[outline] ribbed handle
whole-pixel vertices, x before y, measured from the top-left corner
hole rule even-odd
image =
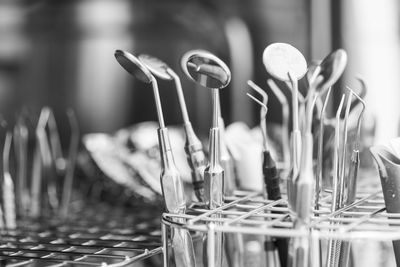
[[[188,163],[191,169],[193,189],[194,189],[196,196],[199,201],[204,201],[204,171],[207,162],[201,144],[198,146],[185,146],[185,150],[187,158]]]
[[[263,158],[263,171],[264,183],[266,187],[266,190],[268,197],[269,200],[276,200],[281,199],[280,184],[279,186],[280,179],[275,163],[272,158],[269,152],[265,151],[266,152],[263,152],[264,157]]]

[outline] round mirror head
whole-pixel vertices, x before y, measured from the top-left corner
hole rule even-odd
[[[342,49],[338,49],[327,56],[323,60],[320,65],[321,70],[319,75],[323,76],[323,81],[319,85],[319,87],[324,88],[328,88],[338,81],[338,80],[343,73],[347,63],[347,53]]]
[[[125,51],[120,50],[116,50],[114,55],[119,64],[129,73],[145,83],[151,83],[152,79],[152,77],[151,73],[139,59],[133,55]]]
[[[263,62],[266,69],[269,74],[275,78],[282,81],[290,81],[288,74],[289,72],[293,74],[295,78],[300,79],[306,74],[307,70],[307,64],[305,59],[301,52],[294,47],[288,44],[284,43],[273,43],[265,48],[263,55]]]
[[[169,66],[164,62],[157,58],[146,54],[142,54],[138,56],[139,60],[156,76],[161,79],[166,80],[171,80],[172,76],[168,73]]]
[[[214,55],[207,51],[201,50],[193,50],[184,54],[181,59],[181,66],[184,73],[192,80],[206,88],[215,89],[222,89],[226,87],[229,83],[231,79],[231,73],[228,67],[224,62]]]

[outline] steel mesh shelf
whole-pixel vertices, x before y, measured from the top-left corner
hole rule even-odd
[[[354,203],[335,212],[330,212],[330,206],[331,194],[327,191],[322,199],[320,210],[314,210],[309,229],[303,231],[294,228],[294,215],[290,213],[285,198],[275,201],[266,200],[259,194],[250,194],[242,192],[238,192],[235,197],[226,198],[224,205],[217,209],[211,211],[200,207],[194,207],[188,210],[185,215],[180,215],[167,213],[163,213],[163,224],[172,227],[183,228],[194,231],[207,232],[212,231],[274,236],[279,237],[301,237],[313,235],[319,238],[348,240],[359,239],[370,239],[379,241],[400,239],[400,214],[386,213],[384,201],[381,191],[359,193]]]
[[[84,208],[77,212],[73,212],[71,216],[65,220],[54,218],[42,218],[38,220],[29,219],[20,221],[17,229],[0,229],[0,266],[130,266],[134,263],[162,253],[161,242],[161,236],[159,228],[159,219],[152,214],[142,215],[143,211],[128,210],[119,208],[105,207],[103,204]]]

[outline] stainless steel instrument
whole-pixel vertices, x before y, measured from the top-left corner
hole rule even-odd
[[[6,134],[3,146],[2,157],[2,167],[3,169],[2,174],[3,174],[1,186],[2,190],[2,199],[4,215],[4,224],[5,228],[11,230],[17,228],[17,220],[16,222],[17,216],[16,211],[15,198],[14,183],[10,171],[10,154],[12,143],[12,135],[11,131],[7,131]]]
[[[209,158],[209,163],[204,172],[205,194],[205,202],[209,209],[215,209],[222,206],[224,198],[224,177],[225,173],[221,163],[220,155],[221,151],[219,120],[220,116],[219,111],[219,90],[225,88],[229,83],[231,78],[231,74],[229,69],[224,62],[214,55],[209,52],[202,50],[193,50],[184,54],[181,60],[182,68],[184,72],[190,79],[204,87],[212,90],[213,111],[212,128],[210,129]],[[214,238],[216,251],[212,255],[208,255],[209,266],[212,261],[213,265],[217,267],[222,266],[223,252],[223,237],[221,233],[216,233]]]
[[[335,137],[334,144],[334,148],[333,171],[333,184],[332,201],[331,208],[332,212],[338,210],[340,206],[340,171],[341,167],[340,162],[341,158],[340,143],[341,136],[340,132],[340,117],[345,97],[345,95],[343,95],[336,113]],[[338,250],[339,245],[339,241],[335,240],[329,240],[328,247],[327,262],[327,266],[332,267],[337,266],[339,257]]]
[[[355,139],[353,142],[353,149],[350,156],[348,164],[349,165],[348,170],[346,174],[346,178],[343,182],[343,197],[342,195],[344,205],[351,205],[356,199],[356,194],[357,180],[360,162],[360,155],[359,157],[360,149],[360,143],[361,122],[362,118],[365,108],[365,103],[363,99],[352,90],[348,88],[350,90],[351,94],[355,96],[362,106],[362,109],[358,116],[356,128],[356,134]],[[350,247],[350,242],[342,242],[341,246],[339,262],[341,266],[346,267],[349,265]],[[346,167],[342,172],[346,172]]]
[[[264,188],[263,193],[265,199],[273,200],[277,200],[281,199],[280,186],[279,182],[280,178],[276,168],[276,164],[272,158],[270,152],[268,148],[267,138],[266,117],[268,110],[267,106],[268,98],[267,94],[258,86],[252,81],[247,81],[248,85],[262,96],[263,100],[262,102],[247,92],[247,95],[254,101],[260,105],[260,128],[262,133],[263,141],[262,143],[263,147],[263,167],[262,165],[264,180]],[[266,258],[267,266],[276,267],[281,266],[276,247],[274,241],[271,237],[266,237],[264,245],[266,253]]]
[[[139,59],[128,52],[117,50],[115,56],[120,65],[129,73],[144,82],[152,85],[157,112],[159,125],[158,134],[159,144],[162,163],[162,172],[160,177],[165,206],[169,212],[179,214],[184,214],[186,209],[186,199],[181,178],[175,164],[167,128],[165,126],[157,82],[155,78]],[[189,266],[196,266],[192,240],[189,232],[183,229],[181,229],[174,232],[172,236],[172,243],[174,251],[176,265],[180,267]]]
[[[343,73],[345,68],[347,64],[347,53],[342,49],[338,49],[326,56],[323,60],[318,66],[319,70],[318,75],[323,78],[321,80],[317,81],[312,85],[322,94],[329,89],[336,83]],[[330,94],[330,90],[326,95],[325,101],[320,114],[320,119],[319,130],[317,164],[316,172],[315,195],[315,208],[318,209],[319,207],[318,203],[320,198],[322,178],[323,158],[323,145],[324,125],[325,113]]]
[[[204,172],[207,162],[203,149],[202,143],[201,142],[195,133],[189,118],[180,79],[178,75],[165,63],[159,59],[149,55],[142,54],[137,58],[156,76],[164,80],[173,80],[175,84],[183,120],[186,137],[185,144],[185,151],[189,165],[192,171],[192,182],[197,200],[201,202],[204,201]]]
[[[272,79],[268,79],[267,82],[270,88],[277,98],[281,105],[282,109],[282,149],[283,159],[284,163],[283,168],[286,172],[290,165],[290,153],[289,126],[289,104],[285,96],[281,90]]]
[[[299,97],[298,88],[298,79],[302,78],[307,73],[307,64],[303,55],[295,48],[289,44],[281,43],[275,43],[270,45],[264,50],[263,57],[263,62],[266,69],[273,77],[282,81],[290,83],[292,91],[292,120],[293,124],[291,136],[291,172],[288,178],[288,198],[289,206],[292,211],[296,219],[295,228],[300,229],[307,228],[307,224],[311,213],[309,203],[312,198],[312,184],[309,183],[310,179],[300,178],[301,168],[302,139],[299,124],[299,106],[298,101]],[[297,238],[292,240],[288,266],[308,266],[308,242],[303,238]]]
[[[263,57],[263,63],[268,73],[269,73],[275,78],[285,82],[290,82],[292,87],[292,122],[293,124],[291,136],[291,176],[288,180],[288,196],[290,205],[293,211],[295,209],[295,196],[294,185],[296,178],[299,174],[300,169],[301,147],[301,134],[299,126],[298,85],[296,81],[305,75],[307,70],[307,65],[304,56],[295,48],[289,44],[281,43],[275,43],[270,45],[264,50]]]

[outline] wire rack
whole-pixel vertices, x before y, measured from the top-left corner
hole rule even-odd
[[[129,210],[112,207],[107,207],[103,204],[87,207],[75,213],[65,220],[51,218],[36,220],[20,220],[17,229],[0,229],[0,266],[131,266],[135,263],[162,253],[161,238],[159,227],[159,219],[152,219],[148,214],[142,217],[143,211],[137,210]],[[147,262],[147,266],[152,265]]]
[[[189,209],[187,213],[183,215],[164,213],[162,217],[163,233],[168,228],[180,228],[207,233],[216,232],[236,233],[260,235],[279,237],[308,237],[312,235],[322,239],[352,240],[359,239],[367,239],[381,241],[396,240],[400,239],[400,214],[386,213],[382,192],[378,191],[360,192],[354,203],[334,212],[330,212],[331,193],[326,192],[321,200],[321,206],[320,210],[314,210],[309,229],[300,230],[294,228],[295,216],[289,211],[285,197],[276,201],[265,200],[260,194],[239,192],[233,197],[226,198],[224,206],[213,210],[208,210],[199,206]]]

